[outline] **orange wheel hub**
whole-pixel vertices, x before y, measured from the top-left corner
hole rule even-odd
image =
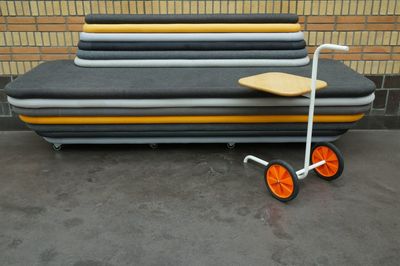
[[[319,174],[325,177],[331,177],[335,175],[338,171],[339,169],[339,160],[336,154],[333,150],[326,146],[319,146],[314,149],[314,150],[312,154],[312,162],[313,164],[321,161],[325,159],[326,163],[314,169],[319,173]]]
[[[266,180],[271,192],[281,198],[289,198],[294,192],[294,185],[293,180],[289,172],[284,166],[277,164],[270,166],[266,174]]]

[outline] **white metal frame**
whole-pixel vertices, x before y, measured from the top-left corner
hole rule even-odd
[[[304,166],[305,167],[295,172],[299,180],[303,179],[307,177],[309,170],[311,170],[325,164],[326,163],[325,159],[314,164],[310,165],[310,154],[312,138],[313,124],[314,110],[315,102],[316,84],[317,78],[318,62],[320,51],[326,49],[336,50],[343,51],[348,51],[350,47],[341,45],[331,44],[322,44],[314,52],[312,69],[311,84],[310,100],[308,117],[307,130],[306,146],[305,153]],[[262,165],[266,166],[270,163],[252,155],[247,155],[244,159],[244,163],[246,163],[250,160],[254,161]]]

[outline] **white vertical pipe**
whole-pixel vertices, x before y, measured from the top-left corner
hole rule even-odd
[[[310,103],[309,108],[307,128],[306,148],[305,150],[304,171],[301,175],[302,178],[305,178],[308,174],[309,170],[310,158],[311,143],[312,139],[313,124],[314,110],[315,102],[316,84],[317,78],[318,62],[320,51],[324,49],[328,49],[346,51],[350,50],[348,46],[344,46],[332,44],[323,44],[318,47],[314,52],[312,69],[311,84]]]

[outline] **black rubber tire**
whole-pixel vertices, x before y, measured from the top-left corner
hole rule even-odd
[[[299,181],[296,173],[294,169],[291,165],[286,162],[282,160],[274,160],[270,161],[265,170],[264,175],[264,179],[266,186],[268,190],[274,198],[282,202],[287,202],[292,200],[297,197],[297,195],[299,191]],[[269,169],[269,168],[274,165],[278,165],[282,166],[287,169],[291,177],[293,184],[293,190],[292,194],[288,197],[287,198],[283,198],[275,194],[271,189],[267,181],[267,173]]]
[[[318,172],[316,168],[314,170],[317,176],[327,181],[331,181],[336,179],[340,177],[342,175],[344,168],[344,159],[342,154],[338,148],[334,145],[332,143],[326,142],[321,142],[315,144],[312,149],[311,154],[310,162],[313,163],[314,163],[312,160],[312,156],[316,148],[322,146],[328,147],[330,149],[334,152],[338,159],[339,167],[338,165],[338,170],[335,175],[329,177],[322,175]]]

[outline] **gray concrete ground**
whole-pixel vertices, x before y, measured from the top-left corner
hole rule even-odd
[[[333,182],[326,182],[312,174],[302,182],[298,198],[288,204],[277,202],[267,193],[262,176],[264,170],[256,165],[242,165],[243,156],[249,153],[268,159],[278,158],[286,160],[299,168],[303,159],[303,145],[266,144],[258,145],[238,145],[235,150],[227,150],[224,145],[163,145],[154,151],[144,145],[82,146],[74,145],[65,147],[61,152],[54,152],[48,144],[31,132],[0,132],[0,265],[397,265],[400,252],[400,131],[352,131],[335,143],[344,153],[346,165],[343,177]]]

